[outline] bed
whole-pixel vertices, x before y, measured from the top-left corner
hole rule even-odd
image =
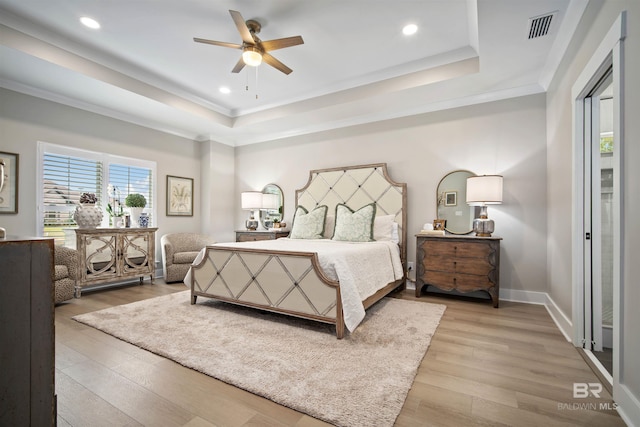
[[[353,331],[364,317],[365,310],[393,291],[404,289],[406,266],[406,184],[393,181],[388,174],[385,163],[310,171],[307,185],[295,192],[296,213],[290,238],[252,242],[239,242],[209,245],[200,252],[184,282],[191,290],[191,303],[196,304],[198,296],[327,323],[335,324],[337,338],[344,338],[345,329]],[[358,225],[369,220],[372,214],[374,218],[373,229],[362,231],[378,238],[371,242],[353,241],[361,230]],[[303,235],[322,221],[322,230],[314,230],[317,234]],[[345,227],[350,221],[354,221],[355,227]],[[318,220],[324,209],[326,216]]]

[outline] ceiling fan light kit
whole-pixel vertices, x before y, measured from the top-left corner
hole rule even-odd
[[[259,66],[262,62],[262,56],[260,52],[254,47],[246,47],[242,54],[242,59],[246,65],[250,66],[255,67]]]
[[[238,62],[232,70],[233,73],[238,73],[243,69],[245,65],[256,67],[260,65],[262,61],[282,72],[287,75],[291,73],[292,69],[288,67],[267,52],[298,45],[305,43],[301,36],[295,36],[265,41],[260,40],[257,35],[261,29],[261,24],[255,20],[249,20],[245,21],[239,11],[228,10],[241,36],[243,43],[241,44],[217,41],[199,38],[194,38],[194,42],[209,44],[242,50],[242,55]]]

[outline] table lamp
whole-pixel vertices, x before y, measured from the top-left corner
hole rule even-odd
[[[490,237],[494,230],[495,225],[493,220],[489,219],[487,213],[487,205],[494,204],[502,204],[503,182],[503,177],[499,175],[485,175],[481,176],[476,176],[467,178],[466,195],[466,202],[471,206],[481,206],[480,218],[473,219],[473,230],[477,236],[484,237]]]
[[[262,208],[262,198],[263,194],[260,192],[241,192],[241,206],[243,210],[247,210],[251,211],[249,218],[246,220],[245,225],[248,231],[249,230],[255,231],[258,227],[259,210]]]

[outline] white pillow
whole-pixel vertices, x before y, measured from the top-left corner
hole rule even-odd
[[[391,241],[392,241],[397,244],[401,243],[400,242],[399,231],[399,224],[396,222],[394,222],[393,225],[392,237]]]
[[[395,215],[382,215],[376,217],[374,221],[374,240],[379,241],[393,241],[393,234]]]
[[[326,217],[324,234],[324,238],[331,239],[334,233],[335,227],[335,215],[327,215]]]
[[[316,207],[310,214],[303,206],[297,206],[289,238],[294,239],[322,239],[324,230],[325,219],[327,210],[328,209],[326,205]]]

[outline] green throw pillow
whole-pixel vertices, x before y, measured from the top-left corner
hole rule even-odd
[[[303,206],[298,206],[295,213],[291,232],[288,238],[295,239],[322,239],[323,237],[326,214],[328,209],[326,205],[316,207],[310,214]]]
[[[375,203],[371,203],[354,212],[347,206],[343,204],[336,205],[335,226],[333,240],[357,242],[366,242],[373,241],[373,227],[376,211],[376,207]]]

